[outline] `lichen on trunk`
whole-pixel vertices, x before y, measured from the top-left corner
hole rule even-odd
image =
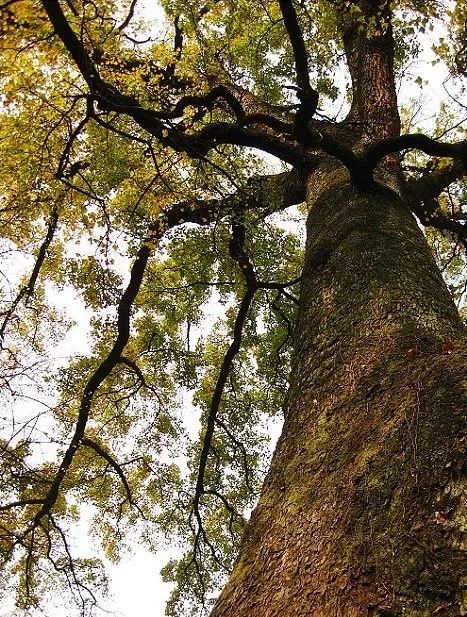
[[[285,409],[285,422],[258,505],[249,522],[232,576],[213,610],[212,617],[326,617],[467,615],[467,481],[466,477],[467,399],[467,356],[463,326],[417,222],[396,193],[380,184],[363,193],[352,186],[344,172],[335,171],[321,177],[318,199],[311,206],[307,225],[308,236],[290,388]]]

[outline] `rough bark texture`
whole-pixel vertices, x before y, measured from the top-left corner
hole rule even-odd
[[[298,332],[284,427],[258,504],[247,527],[233,575],[214,608],[212,617],[273,617],[450,616],[467,615],[467,370],[467,355],[462,324],[422,234],[409,210],[394,192],[382,186],[367,194],[359,194],[341,170],[324,173],[318,198],[310,210]]]
[[[396,89],[394,77],[394,43],[392,33],[390,8],[388,2],[363,1],[354,3],[360,8],[356,14],[342,7],[340,27],[343,39],[348,67],[352,81],[352,105],[347,121],[355,125],[366,139],[382,138],[398,135],[400,131],[400,120],[398,110]]]

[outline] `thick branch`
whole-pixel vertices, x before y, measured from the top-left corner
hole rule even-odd
[[[116,30],[121,31],[125,29],[130,23],[133,18],[137,0],[132,0],[128,13],[126,17],[119,27]]]
[[[410,207],[422,224],[436,228],[442,231],[447,231],[454,235],[467,251],[467,224],[453,219],[441,211],[439,207],[438,197],[450,184],[467,174],[467,169],[464,160],[458,161],[444,168],[426,173],[422,178],[409,181],[405,188],[405,197]]]
[[[220,561],[213,546],[208,537],[204,528],[200,508],[200,501],[203,495],[213,494],[220,499],[232,516],[237,515],[225,498],[216,491],[205,489],[204,480],[210,453],[215,453],[212,442],[216,424],[223,425],[217,417],[224,388],[230,373],[234,358],[240,350],[244,325],[256,291],[258,287],[258,283],[254,269],[244,249],[245,229],[242,223],[240,213],[239,218],[232,218],[232,232],[229,247],[230,256],[237,262],[242,271],[246,284],[246,291],[241,303],[234,323],[233,340],[224,357],[219,373],[208,414],[207,423],[200,456],[192,511],[190,515],[190,527],[191,525],[191,515],[195,516],[197,524],[197,529],[192,529],[195,536],[192,561],[195,565],[197,571],[198,579],[204,590],[203,579],[197,563],[197,554],[201,537],[210,550],[213,558],[221,567],[225,568],[224,564]],[[243,449],[245,469],[248,469],[245,449]]]
[[[240,121],[244,118],[245,114],[240,102],[237,99],[225,86],[218,85],[205,95],[188,95],[180,99],[171,111],[167,111],[153,112],[156,116],[162,119],[174,119],[182,116],[186,108],[190,106],[200,108],[211,108],[217,99],[224,99],[228,106],[229,110],[234,112],[236,118]]]
[[[292,127],[293,118],[291,111],[297,107],[275,105],[267,102],[257,96],[244,87],[234,82],[231,75],[224,67],[219,69],[219,74],[209,74],[207,77],[209,85],[213,88],[219,85],[223,85],[231,91],[242,106],[247,118],[253,116],[262,116],[282,122],[288,126]]]
[[[217,419],[217,415],[221,401],[223,391],[226,383],[235,357],[240,350],[244,324],[256,291],[258,287],[256,277],[251,264],[243,249],[244,232],[240,230],[241,225],[234,224],[231,245],[231,255],[238,263],[244,275],[246,283],[246,291],[241,303],[234,323],[233,334],[233,339],[223,359],[214,391],[207,419],[206,430],[200,455],[193,507],[199,521],[199,501],[205,491],[204,486],[204,478],[213,436]]]
[[[432,197],[437,197],[451,184],[455,182],[467,174],[467,166],[461,161],[456,161],[451,164],[440,169],[435,169],[430,172],[425,171],[422,178],[407,181],[407,190],[417,195],[419,194],[428,195]]]
[[[414,134],[407,134],[382,140],[368,147],[362,155],[362,162],[367,165],[369,170],[373,171],[381,159],[390,154],[404,150],[413,149],[417,149],[422,151],[431,156],[452,158],[458,160],[467,168],[467,139],[456,143],[445,143],[432,139],[425,135],[416,133]]]
[[[23,499],[25,500],[20,500],[3,505],[0,505],[0,511],[7,511],[7,510],[19,507],[24,507],[28,505],[36,505],[43,504],[45,500],[41,499]]]
[[[41,0],[42,5],[52,24],[56,33],[64,43],[89,87],[93,90],[100,80],[97,70],[89,55],[82,44],[77,37],[69,24],[61,8],[58,0],[53,2],[46,0]]]
[[[125,475],[122,468],[109,453],[96,442],[88,437],[83,437],[81,441],[82,445],[86,446],[95,451],[101,458],[107,462],[112,469],[116,472],[120,479],[124,487],[127,496],[128,502],[132,505],[134,505],[131,490]]]
[[[220,144],[228,144],[256,148],[269,153],[293,166],[309,170],[316,166],[316,157],[307,150],[311,147],[322,150],[340,160],[349,168],[351,175],[355,175],[355,156],[350,149],[332,137],[313,130],[308,130],[308,122],[299,120],[302,111],[306,116],[305,120],[311,118],[309,102],[303,101],[295,120],[293,132],[298,133],[306,148],[302,148],[291,142],[265,132],[254,130],[235,124],[224,122],[217,122],[209,124],[196,133],[189,135],[166,122],[170,118],[179,116],[188,105],[209,105],[219,98],[224,99],[235,114],[238,121],[242,122],[246,119],[243,106],[227,88],[219,86],[206,95],[199,97],[183,97],[171,111],[157,111],[143,108],[136,99],[125,95],[99,77],[95,66],[81,43],[73,32],[62,11],[59,2],[52,3],[42,0],[43,5],[57,33],[77,64],[91,90],[91,96],[96,99],[103,110],[112,111],[130,116],[139,126],[154,136],[163,144],[169,146],[175,150],[187,153],[191,158],[204,158],[209,150]],[[268,124],[276,129],[289,129],[281,122],[279,126],[273,118]],[[298,65],[301,72],[303,63],[299,61]]]
[[[51,484],[42,506],[35,516],[32,527],[28,531],[32,530],[39,523],[43,516],[49,513],[57,500],[60,488],[66,473],[72,463],[76,450],[82,442],[91,407],[94,394],[101,384],[110,374],[120,359],[122,353],[129,339],[131,310],[141,285],[146,266],[151,252],[151,245],[162,236],[164,229],[155,225],[141,245],[131,271],[129,283],[120,300],[118,307],[117,336],[112,348],[107,356],[100,364],[88,381],[84,389],[74,433],[57,472]]]
[[[312,90],[309,79],[309,74],[307,54],[302,32],[298,22],[296,11],[291,0],[279,0],[280,7],[285,27],[293,50],[298,89],[304,94],[308,93]]]
[[[319,95],[310,85],[307,53],[305,44],[295,9],[291,0],[279,0],[280,7],[285,27],[292,46],[295,64],[296,78],[298,88],[297,95],[301,102],[295,118],[294,127],[294,136],[300,140],[303,129],[306,129],[308,122],[313,116],[317,108]]]
[[[167,113],[143,108],[135,98],[123,94],[99,77],[97,69],[81,42],[76,36],[62,11],[59,1],[55,2],[40,0],[55,30],[74,60],[91,91],[91,95],[104,111],[112,111],[130,116],[142,128],[154,136],[162,143],[178,151],[184,152],[193,158],[203,158],[209,150],[220,144],[227,144],[251,147],[267,152],[292,165],[306,167],[313,164],[314,157],[295,145],[281,141],[267,134],[224,122],[210,124],[197,133],[190,135],[183,133],[180,129],[162,121],[161,117],[167,118]],[[235,107],[235,112],[240,114],[241,106],[232,96],[228,102]],[[211,94],[207,98],[213,98]]]
[[[190,222],[204,225],[214,222],[220,218],[240,209],[257,209],[265,216],[297,204],[303,203],[306,199],[306,173],[300,170],[294,170],[277,174],[252,177],[248,182],[247,187],[221,199],[213,199],[203,200],[199,199],[180,202],[172,206],[165,214],[166,221],[169,228],[175,226],[181,222]],[[319,160],[316,156],[316,166]]]

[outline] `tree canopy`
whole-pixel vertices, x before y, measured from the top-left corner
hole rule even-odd
[[[82,511],[93,512],[92,529],[109,559],[118,560],[127,535],[134,534],[154,548],[177,539],[180,557],[166,565],[164,577],[177,583],[167,613],[185,616],[209,605],[232,566],[247,517],[255,504],[269,458],[268,426],[280,419],[287,386],[301,275],[307,177],[328,157],[345,165],[356,187],[372,187],[387,163],[401,165],[401,190],[421,224],[460,307],[466,290],[465,258],[467,237],[464,175],[467,155],[465,90],[467,5],[463,1],[267,0],[256,2],[221,0],[165,0],[154,24],[138,0],[9,0],[1,2],[0,205],[3,255],[0,327],[2,402],[1,426],[0,581],[16,590],[19,611],[34,611],[61,585],[86,615],[100,603],[106,587],[105,571],[97,556],[77,556],[72,534]],[[366,55],[381,45],[394,45],[390,66],[398,88],[410,92],[398,114],[378,120],[393,92],[366,91],[359,37],[367,41]],[[417,124],[423,93],[431,76],[418,74],[416,60],[429,54],[435,71],[447,71],[442,102],[434,117]],[[65,292],[86,307],[80,350],[64,349],[71,322]]]

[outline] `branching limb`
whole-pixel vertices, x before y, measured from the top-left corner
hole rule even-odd
[[[240,102],[225,86],[220,85],[215,87],[208,93],[204,95],[188,95],[181,98],[171,110],[167,111],[153,111],[154,116],[163,119],[173,119],[182,117],[186,108],[190,107],[211,109],[218,99],[222,99],[227,103],[229,110],[233,112],[236,117],[237,121],[242,122],[245,116],[245,113]]]
[[[124,472],[122,468],[109,453],[96,442],[88,437],[83,437],[81,441],[82,445],[86,446],[93,450],[96,454],[106,461],[110,467],[114,470],[120,479],[124,487],[128,502],[128,503],[136,508],[143,517],[143,513],[139,507],[135,502],[133,498],[132,493]]]
[[[246,291],[241,303],[234,323],[233,334],[233,339],[224,357],[219,373],[211,402],[206,425],[206,430],[201,451],[193,506],[194,510],[197,511],[201,497],[204,492],[204,478],[219,408],[223,391],[231,369],[234,358],[240,350],[244,325],[257,288],[256,276],[250,263],[243,250],[243,243],[238,244],[238,236],[234,241],[240,250],[233,257],[239,264],[245,277],[246,285]],[[237,228],[237,237],[239,232]]]
[[[219,418],[216,418],[216,424],[222,428],[236,448],[240,449],[242,456],[243,470],[245,474],[245,483],[247,488],[250,493],[254,492],[253,491],[250,480],[250,473],[251,475],[250,467],[248,463],[248,458],[246,449],[243,443],[238,439],[235,436],[228,426]]]
[[[283,295],[297,305],[299,304],[299,300],[294,296],[290,293],[286,291],[286,288],[293,286],[297,284],[301,281],[301,277],[297,277],[291,281],[283,283],[275,282],[258,282],[258,287],[264,289],[275,289],[279,290],[279,295]]]
[[[62,178],[64,175],[69,178],[75,175],[71,169],[65,175],[65,170],[68,163],[72,147],[76,139],[89,121],[93,114],[92,105],[92,101],[88,100],[87,103],[87,109],[85,117],[81,120],[71,134],[61,155],[56,175],[57,178]],[[82,163],[78,170],[84,168]]]
[[[97,368],[85,386],[75,427],[74,433],[57,472],[44,498],[33,502],[42,506],[37,513],[32,524],[24,535],[33,530],[44,516],[50,513],[57,499],[64,477],[72,462],[77,448],[82,444],[94,394],[118,363],[122,362],[134,370],[143,383],[144,377],[136,364],[123,355],[123,351],[129,339],[131,310],[142,281],[145,269],[154,243],[161,238],[165,230],[186,221],[194,222],[202,225],[210,223],[222,216],[239,210],[239,195],[234,199],[223,201],[190,202],[176,204],[164,213],[160,221],[152,226],[148,235],[139,250],[131,271],[130,280],[118,306],[117,337],[110,352]],[[247,287],[245,295],[241,302],[234,326],[233,340],[224,359],[215,389],[211,405],[204,444],[201,455],[195,502],[197,507],[204,488],[203,479],[220,401],[234,358],[240,349],[243,327],[258,284],[254,271],[243,248],[242,226],[236,223],[233,229],[236,250],[235,259],[239,264],[245,277]],[[305,198],[305,187],[299,172],[287,172],[287,173],[256,178],[252,180],[250,200],[245,206],[266,208],[265,203],[274,190],[278,203],[271,211],[278,210],[294,203],[298,203]]]
[[[132,369],[132,370],[137,376],[144,388],[149,388],[143,373],[138,365],[132,360],[122,355],[119,360],[119,362],[127,366]]]
[[[405,191],[405,197],[410,207],[422,224],[452,233],[467,251],[467,224],[445,214],[440,210],[438,198],[443,191],[451,184],[466,174],[467,170],[464,160],[455,160],[451,165],[425,174],[421,179],[408,181]]]
[[[309,120],[312,118],[317,108],[319,95],[317,91],[312,88],[310,83],[307,53],[303,36],[292,0],[279,0],[280,7],[285,27],[292,46],[294,56],[297,86],[298,86],[297,95],[301,102],[295,117],[293,134],[299,141],[304,130],[307,130]]]
[[[129,8],[128,13],[124,20],[121,24],[122,25],[118,26],[117,31],[121,32],[123,30],[128,26],[133,18],[135,10],[136,5],[138,0],[132,0],[132,1]]]
[[[301,170],[291,170],[293,171],[270,175],[256,176],[248,181],[247,187],[221,199],[194,200],[178,202],[165,212],[165,217],[169,228],[175,226],[181,222],[190,222],[205,225],[216,221],[224,216],[231,215],[234,211],[256,209],[264,216],[280,211],[294,205],[302,203],[306,200],[306,173]],[[319,160],[316,156],[316,166]]]
[[[26,533],[34,528],[46,514],[51,511],[58,497],[61,485],[67,471],[72,463],[76,451],[82,442],[91,407],[94,394],[101,384],[110,374],[120,359],[123,351],[129,339],[131,310],[141,285],[146,266],[150,255],[152,246],[162,235],[165,230],[162,226],[156,225],[150,231],[140,248],[131,270],[130,281],[120,300],[118,307],[117,336],[112,348],[107,356],[100,364],[88,381],[84,389],[74,433],[57,472],[46,495],[42,506],[37,513],[31,526]]]
[[[213,88],[219,85],[223,85],[229,89],[234,95],[241,105],[245,113],[245,119],[244,124],[254,124],[246,120],[255,116],[259,116],[283,123],[287,128],[287,132],[291,131],[293,123],[293,119],[292,110],[296,109],[297,105],[291,106],[276,105],[266,102],[243,86],[233,81],[231,75],[223,66],[217,74],[209,74],[207,77],[209,85]]]
[[[3,346],[3,341],[8,324],[18,306],[23,299],[29,300],[33,294],[39,274],[46,257],[48,249],[53,239],[57,228],[59,216],[59,199],[53,207],[47,227],[46,235],[39,249],[33,269],[26,285],[21,288],[14,299],[9,308],[3,315],[3,320],[0,327],[0,350]]]
[[[307,130],[308,121],[317,107],[309,101],[316,95],[309,85],[309,79],[305,80],[303,73],[303,58],[299,57],[297,66],[300,74],[300,82],[305,88],[303,101],[296,116],[295,126],[305,148],[267,132],[249,129],[241,125],[245,118],[245,110],[239,100],[225,86],[217,86],[206,95],[199,97],[183,97],[170,111],[159,111],[143,108],[135,98],[123,94],[99,77],[97,69],[83,45],[74,32],[63,13],[59,1],[52,3],[42,0],[42,4],[56,32],[73,58],[90,89],[92,98],[96,100],[101,109],[107,112],[111,111],[131,117],[139,126],[158,139],[160,143],[194,158],[204,158],[210,150],[220,144],[228,144],[256,148],[272,155],[295,167],[310,171],[316,167],[316,156],[309,152],[309,148],[320,149],[342,161],[348,167],[353,178],[362,175],[362,169],[367,163],[358,165],[359,161],[355,154],[339,140],[315,130]],[[224,99],[236,116],[237,123],[215,122],[209,124],[197,132],[189,135],[170,123],[171,118],[180,116],[188,105],[201,107],[212,104],[218,98]],[[290,9],[296,17],[292,4],[284,0],[284,8],[290,28],[293,20]],[[285,124],[273,120],[268,124],[271,127],[289,130]],[[302,114],[302,120],[297,123]]]
[[[229,376],[235,355],[239,352],[241,346],[243,327],[256,291],[261,285],[265,288],[278,289],[278,295],[283,294],[296,300],[284,288],[297,284],[300,278],[284,283],[260,283],[257,279],[254,269],[244,248],[245,238],[245,230],[240,215],[232,219],[232,231],[229,246],[229,254],[238,264],[242,271],[246,284],[246,290],[238,311],[234,324],[233,340],[224,357],[219,373],[208,414],[206,428],[201,450],[190,522],[194,536],[193,554],[190,564],[194,564],[201,587],[204,590],[204,583],[198,561],[198,556],[200,552],[200,542],[204,542],[208,548],[213,558],[221,567],[225,567],[219,560],[214,547],[207,536],[203,523],[200,507],[203,495],[211,495],[220,500],[230,515],[229,530],[233,536],[233,523],[235,518],[241,517],[224,496],[215,489],[205,487],[205,477],[209,456],[215,454],[212,444],[214,433],[216,426],[222,428],[234,445],[240,449],[242,456],[247,488],[251,490],[247,452],[244,446],[233,434],[229,428],[218,416],[222,394]],[[192,517],[196,520],[196,526],[193,526]]]
[[[200,549],[201,538],[209,549],[213,558],[225,570],[224,564],[219,559],[205,531],[200,510],[200,504],[202,496],[208,494],[214,495],[219,498],[230,513],[231,517],[235,515],[234,511],[224,498],[219,493],[205,487],[204,480],[210,453],[214,452],[212,442],[216,425],[220,423],[217,417],[224,388],[230,373],[234,359],[241,347],[243,328],[256,291],[258,287],[255,272],[244,250],[245,231],[242,224],[238,220],[234,220],[232,226],[232,234],[230,244],[230,255],[237,262],[243,273],[246,284],[246,290],[241,302],[234,324],[233,333],[233,339],[224,357],[215,387],[208,414],[205,433],[199,460],[198,470],[192,509],[190,519],[195,516],[197,527],[193,531],[195,537],[194,541],[192,563],[194,563],[201,586],[204,587],[197,556]],[[229,526],[232,527],[232,518]]]
[[[144,384],[144,376],[137,365],[122,354],[129,338],[130,316],[132,306],[138,292],[151,250],[151,245],[159,239],[167,229],[188,221],[203,225],[211,223],[239,209],[240,195],[222,200],[177,203],[164,213],[158,224],[154,225],[139,251],[132,268],[129,284],[120,301],[118,308],[117,337],[111,350],[91,377],[85,387],[73,436],[47,494],[33,503],[42,506],[35,516],[33,524],[26,532],[31,531],[45,515],[51,511],[58,496],[61,485],[78,447],[83,443],[84,433],[95,392],[119,362],[127,364]],[[200,477],[198,484],[198,503],[202,492],[202,483],[219,402],[234,358],[240,348],[243,326],[257,286],[257,282],[252,267],[243,251],[243,242],[238,236],[238,228],[236,238],[238,253],[238,261],[243,263],[242,267],[247,283],[247,292],[241,303],[234,327],[233,341],[224,359],[214,393],[205,444],[201,458]],[[305,200],[305,190],[304,177],[301,172],[293,171],[271,176],[264,176],[252,179],[249,194],[249,201],[245,200],[243,204],[245,208],[256,207],[263,209],[266,214]],[[268,203],[276,201],[272,208]]]
[[[119,363],[123,364],[132,370],[136,375],[140,383],[139,387],[143,386],[142,387],[152,392],[161,403],[159,393],[155,387],[148,383],[140,367],[134,361],[127,357],[122,355],[119,360]]]
[[[432,139],[425,135],[414,133],[382,140],[368,147],[361,157],[362,162],[367,165],[369,173],[374,170],[381,159],[390,154],[409,149],[418,149],[431,156],[452,158],[461,163],[466,169],[467,165],[467,139],[456,143],[445,143]]]
[[[463,161],[456,160],[451,164],[441,168],[430,171],[425,170],[422,177],[418,179],[412,179],[407,182],[407,191],[415,195],[429,196],[433,198],[437,197],[452,184],[467,174],[467,167]]]
[[[44,499],[26,499],[22,500],[15,501],[8,504],[0,505],[0,511],[5,511],[16,508],[23,507],[30,505],[39,505],[44,503]]]
[[[250,91],[242,85],[235,83],[227,70],[223,68],[216,74],[208,75],[208,82],[212,88],[220,84],[224,85],[233,93],[245,112],[245,116],[242,125],[247,126],[259,125],[262,130],[270,129],[278,136],[292,137],[296,112],[300,105],[275,105],[265,101]],[[338,123],[328,118],[321,120],[309,117],[307,127],[307,143],[313,139],[315,143],[324,137],[329,137],[349,146],[356,141],[361,132],[361,127],[346,123]],[[220,101],[220,106],[225,109]]]
[[[163,144],[177,151],[184,152],[193,158],[204,158],[209,150],[220,144],[229,144],[256,148],[269,153],[294,166],[308,168],[314,164],[315,157],[296,145],[282,141],[264,132],[256,131],[234,124],[223,122],[211,123],[196,133],[188,135],[175,126],[160,118],[167,118],[167,112],[159,112],[142,107],[136,98],[124,94],[99,76],[97,68],[65,17],[59,1],[52,2],[41,0],[44,9],[57,34],[72,57],[91,91],[91,96],[95,99],[102,110],[115,112],[129,116],[142,128],[158,139]],[[244,115],[240,105],[233,95],[229,95],[223,94],[229,97],[229,104],[234,106],[237,115]],[[186,100],[180,106],[185,106]],[[206,96],[213,98],[211,94]]]

